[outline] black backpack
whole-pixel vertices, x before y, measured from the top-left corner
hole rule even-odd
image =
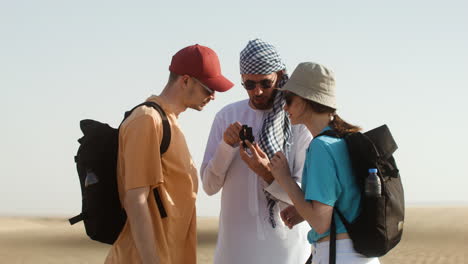
[[[361,190],[362,195],[360,209],[360,213],[354,221],[349,222],[336,207],[334,209],[344,224],[357,252],[368,257],[379,257],[384,255],[399,243],[402,237],[404,218],[404,196],[402,184],[399,172],[395,160],[392,155],[397,150],[397,145],[392,136],[387,126],[384,125],[364,133],[350,133],[342,136],[346,141],[348,150],[357,182]],[[365,179],[368,177],[368,168],[377,168],[379,177],[381,182],[381,197],[367,197],[364,193]],[[330,231],[330,263],[334,264],[336,259],[336,231],[335,218],[333,213]],[[340,137],[337,133],[332,130],[328,130],[318,136],[325,135],[333,137]]]
[[[78,141],[80,144],[75,160],[80,182],[82,198],[82,213],[68,220],[71,225],[83,220],[86,232],[91,239],[108,244],[113,244],[122,230],[127,218],[126,214],[120,203],[117,182],[117,163],[119,130],[94,120],[87,119],[80,121],[80,127],[84,135]],[[154,108],[161,115],[163,127],[163,137],[160,148],[161,155],[167,151],[171,137],[171,132],[169,123],[166,114],[158,104],[151,102],[145,102],[136,106],[131,110],[125,113],[125,116],[122,122],[138,107],[145,105]],[[167,216],[159,195],[158,188],[153,190],[160,214],[163,218]]]

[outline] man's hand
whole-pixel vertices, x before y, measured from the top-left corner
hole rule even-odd
[[[292,206],[289,206],[283,210],[282,210],[280,214],[283,221],[288,228],[291,229],[297,224],[302,222],[303,221],[304,221],[303,217],[298,213],[295,207],[291,205]]]
[[[229,125],[229,126],[225,131],[223,137],[223,139],[225,142],[226,143],[232,147],[236,147],[239,141],[240,141],[239,134],[242,128],[242,124],[238,122],[236,122]]]
[[[270,185],[274,179],[270,171],[269,164],[269,160],[267,156],[260,148],[256,143],[252,144],[250,141],[245,141],[252,154],[251,156],[243,146],[241,141],[240,144],[240,155],[242,159],[252,171],[253,171],[259,176],[266,182]]]

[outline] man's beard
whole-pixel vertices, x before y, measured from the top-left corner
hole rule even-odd
[[[271,109],[273,106],[274,101],[275,97],[278,92],[278,90],[274,89],[276,90],[272,92],[271,96],[266,103],[257,103],[253,100],[251,99],[250,101],[255,108],[260,110],[264,110]]]

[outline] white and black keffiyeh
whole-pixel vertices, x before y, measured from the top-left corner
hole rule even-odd
[[[240,74],[269,74],[283,70],[287,67],[285,65],[282,61],[279,54],[274,46],[259,39],[255,39],[249,41],[248,45],[241,51],[240,56]]]
[[[291,134],[291,127],[289,118],[283,108],[285,103],[283,97],[282,93],[278,91],[275,96],[273,107],[272,111],[268,113],[265,119],[264,119],[262,128],[258,142],[260,147],[267,155],[270,160],[276,152],[281,151],[286,152],[288,151],[287,146],[288,148],[289,141]]]
[[[276,152],[280,151],[287,152],[290,141],[291,133],[291,126],[289,118],[283,108],[285,103],[282,94],[279,90],[275,96],[272,111],[268,113],[263,122],[262,129],[260,133],[258,142],[260,147],[267,155],[270,160]],[[274,72],[283,71],[282,79],[278,81],[277,87],[280,88],[287,82],[288,76],[286,73],[286,67],[274,46],[259,39],[249,41],[247,46],[243,49],[240,55],[240,70],[241,74],[270,74]],[[265,191],[269,210],[269,220],[273,228],[276,226],[273,213],[276,202],[274,198],[269,193]]]

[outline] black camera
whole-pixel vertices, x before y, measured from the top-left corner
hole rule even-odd
[[[242,125],[242,127],[239,133],[239,136],[243,143],[243,147],[246,148],[248,147],[244,141],[247,140],[251,142],[252,144],[254,141],[254,137],[252,133],[252,127],[250,127],[247,125]]]

